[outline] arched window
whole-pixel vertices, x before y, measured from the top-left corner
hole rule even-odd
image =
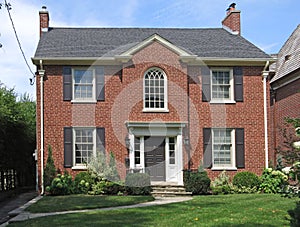
[[[151,68],[145,72],[144,79],[144,111],[167,111],[167,79],[165,74],[161,69],[157,68]]]

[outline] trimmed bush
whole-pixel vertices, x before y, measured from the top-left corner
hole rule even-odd
[[[244,188],[242,187],[249,188],[254,188],[254,187],[258,188],[260,184],[260,180],[258,176],[255,174],[251,172],[246,171],[244,172],[240,172],[235,175],[233,179],[233,185],[239,188]]]
[[[46,187],[51,185],[51,183],[55,177],[56,175],[56,170],[54,162],[52,153],[52,149],[51,145],[48,145],[48,155],[45,169],[44,170],[44,177],[43,175],[44,186]]]
[[[125,186],[120,183],[113,182],[105,180],[102,180],[92,185],[92,190],[88,192],[91,195],[102,195],[100,194],[113,195],[124,194],[125,190]]]
[[[131,195],[149,195],[151,192],[151,188],[150,177],[148,174],[144,173],[128,173],[125,180],[125,188],[127,193]]]
[[[73,194],[74,192],[74,184],[72,180],[72,178],[69,174],[61,175],[63,174],[58,174],[56,178],[54,178],[51,184],[51,186],[47,186],[46,189],[46,191],[50,193],[52,195],[66,195]]]
[[[95,184],[95,179],[90,172],[79,172],[75,177],[74,182],[75,188],[75,192],[81,194],[86,194],[92,189],[92,185]]]
[[[204,171],[198,172],[193,172],[185,171],[184,174],[184,183],[186,190],[186,191],[191,192],[195,195],[208,194],[208,193],[210,189],[210,184],[211,182],[207,174],[208,173]]]

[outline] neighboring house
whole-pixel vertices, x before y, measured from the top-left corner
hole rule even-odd
[[[45,7],[40,13],[40,40],[33,61],[39,73],[37,77],[37,116],[39,163],[39,177],[41,177],[47,154],[46,149],[49,143],[52,147],[55,166],[62,172],[66,170],[73,175],[86,168],[85,165],[96,152],[115,153],[118,170],[123,179],[128,171],[149,172],[152,182],[162,181],[183,185],[183,170],[196,169],[202,164],[211,178],[219,175],[221,171],[226,170],[232,175],[239,171],[250,171],[260,174],[268,164],[269,155],[268,126],[267,112],[269,105],[269,87],[267,81],[267,67],[272,58],[240,35],[240,11],[231,7],[222,23],[224,28],[201,29],[197,28],[59,28],[49,27],[49,15]]]
[[[279,52],[277,57],[277,61],[275,65],[275,74],[271,80],[271,104],[273,135],[274,140],[273,143],[274,150],[279,147],[283,147],[283,143],[285,139],[283,135],[282,130],[287,128],[285,118],[289,117],[292,118],[300,118],[300,24],[298,26],[285,43]],[[295,134],[294,128],[291,127],[289,133],[294,136]],[[274,159],[276,158],[276,154],[274,154]]]

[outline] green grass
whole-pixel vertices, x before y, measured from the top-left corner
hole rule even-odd
[[[295,203],[300,198],[295,198],[291,199],[283,198],[279,195],[267,194],[234,194],[236,195],[210,196],[196,196],[192,200],[180,203],[176,203],[165,205],[139,208],[105,211],[93,211],[81,213],[61,215],[39,218],[18,223],[8,226],[89,226],[169,226],[212,226],[216,227],[227,226],[239,227],[237,226],[262,226],[266,227],[285,226],[289,226],[289,216],[287,211],[295,208]]]
[[[46,196],[44,197],[36,203],[27,208],[26,211],[33,213],[42,213],[73,210],[91,209],[120,206],[128,205],[146,202],[155,200],[150,196],[102,196],[80,195],[71,195],[69,196]]]

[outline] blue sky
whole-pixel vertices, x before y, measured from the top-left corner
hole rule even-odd
[[[87,26],[92,27],[176,27],[199,28],[210,28],[221,27],[221,21],[224,19],[227,7],[233,2],[237,3],[236,8],[241,11],[241,24],[242,36],[262,49],[267,53],[277,53],[296,27],[300,22],[300,0],[294,0],[201,0],[112,0],[108,1],[100,0],[71,0],[61,0],[57,1],[51,0],[7,0],[12,6],[11,14],[24,51],[32,70],[35,71],[35,67],[31,64],[31,57],[33,57],[39,39],[38,35],[38,12],[43,5],[47,6],[50,16],[50,26],[59,27],[64,27],[68,26],[77,27]],[[32,76],[26,66],[18,47],[6,9],[2,7],[0,11],[0,42],[3,46],[0,50],[0,81],[10,88],[14,87],[16,92],[20,94],[27,92],[34,98],[35,94],[35,86],[29,86],[29,78]],[[1,4],[5,0],[0,0]]]

